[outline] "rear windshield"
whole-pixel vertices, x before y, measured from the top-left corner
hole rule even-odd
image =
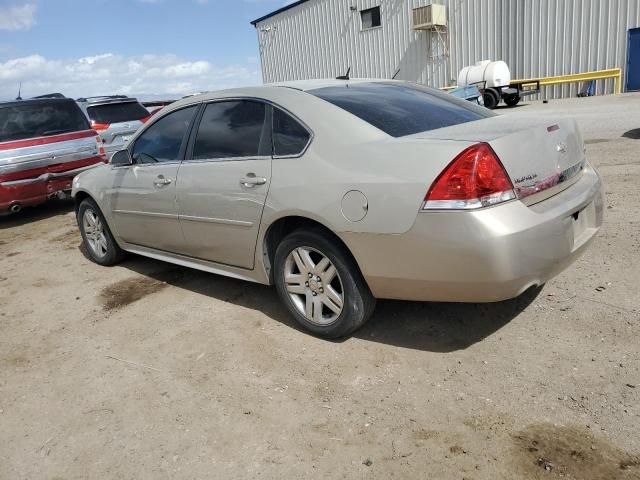
[[[13,104],[6,106],[0,106],[0,142],[5,142],[86,130],[90,128],[85,116],[74,101],[38,102],[26,102],[22,104]]]
[[[93,106],[88,107],[88,115],[90,119],[96,123],[108,124],[139,120],[145,117],[149,116],[149,112],[138,102],[127,102],[125,103],[115,103]]]
[[[394,137],[399,137],[478,120],[495,115],[490,111],[436,90],[414,84],[403,84],[371,82],[320,88],[308,92],[347,111]]]

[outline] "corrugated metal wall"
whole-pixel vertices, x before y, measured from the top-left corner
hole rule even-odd
[[[504,60],[510,66],[513,78],[523,78],[560,75],[616,67],[626,68],[627,29],[640,26],[640,0],[441,0],[436,2],[447,6],[449,21],[448,35],[412,30],[412,8],[429,4],[431,0],[311,0],[256,24],[262,62],[263,78],[266,83],[298,79],[329,78],[343,74],[350,65],[352,77],[390,78],[399,71],[397,78],[439,87],[454,83],[461,68],[483,59]],[[381,5],[382,27],[362,31],[359,10]],[[543,94],[547,98],[575,95],[581,86],[573,84],[560,87],[547,88]],[[614,81],[598,82],[598,93],[612,93]]]

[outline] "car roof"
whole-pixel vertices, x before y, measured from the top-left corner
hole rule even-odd
[[[72,102],[75,103],[73,99],[69,98],[55,98],[49,97],[47,98],[39,98],[19,100],[8,101],[4,102],[0,101],[0,108],[5,107],[10,107],[24,105],[35,104],[39,105],[54,104],[52,105]]]
[[[240,97],[247,97],[262,98],[269,100],[274,93],[278,92],[282,93],[283,90],[295,91],[299,93],[326,87],[344,86],[376,82],[380,82],[402,84],[407,82],[381,79],[353,78],[348,80],[330,79],[316,79],[273,83],[254,86],[240,87],[202,93],[194,95],[190,95],[179,100],[166,107],[163,111],[166,113],[191,105],[198,103],[227,98]]]
[[[389,79],[369,79],[364,78],[360,79],[339,80],[337,79],[318,79],[270,83],[261,85],[219,90],[189,95],[171,105],[178,107],[190,103],[213,100],[233,95],[244,96],[255,96],[261,91],[267,92],[275,89],[287,88],[304,92],[326,87],[343,86],[358,84],[377,82],[397,83],[401,84],[406,82],[387,80]]]
[[[321,88],[367,83],[378,82],[391,82],[391,80],[385,79],[361,78],[354,78],[349,80],[339,79],[316,79],[281,82],[264,85],[267,86],[272,86],[285,87],[305,91],[313,90]]]

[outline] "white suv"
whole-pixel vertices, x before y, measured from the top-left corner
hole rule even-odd
[[[105,149],[108,156],[125,147],[132,135],[149,119],[150,115],[143,105],[136,99],[120,95],[77,98],[77,103],[89,119],[92,128],[98,132],[103,140]]]

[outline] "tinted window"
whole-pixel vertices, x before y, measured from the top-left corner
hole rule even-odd
[[[173,112],[165,116],[152,125],[136,140],[132,154],[135,163],[153,163],[179,160],[181,146],[190,126],[192,119],[197,107],[194,106]]]
[[[278,109],[274,109],[273,120],[273,143],[274,155],[279,156],[296,155],[302,152],[306,146],[310,138],[309,132],[298,122],[289,115]]]
[[[373,82],[315,89],[308,92],[349,112],[394,137],[398,137],[473,121],[494,116],[490,111],[441,92],[414,84],[377,83]]]
[[[230,101],[224,102],[211,103],[207,105],[200,123],[194,146],[193,159],[205,159],[251,157],[263,155],[270,155],[270,145],[268,145],[268,138],[262,138],[265,124],[266,108],[263,103],[248,101]]]
[[[66,133],[90,129],[87,119],[73,100],[66,101],[30,102],[0,106],[0,142],[18,140]]]
[[[381,26],[380,6],[360,11],[361,13],[362,29],[366,29]]]
[[[93,106],[87,108],[88,115],[91,120],[97,123],[106,124],[116,123],[139,120],[145,117],[149,116],[149,112],[138,102],[129,102],[125,103],[117,103]]]

